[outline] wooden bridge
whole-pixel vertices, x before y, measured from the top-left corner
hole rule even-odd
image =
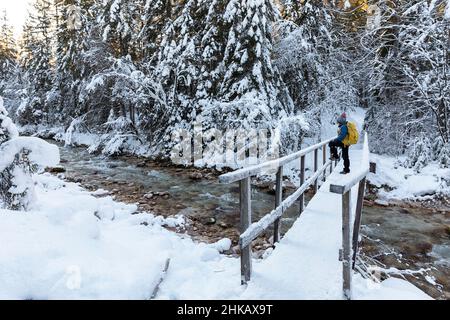
[[[230,183],[239,182],[240,190],[240,210],[241,232],[239,243],[241,251],[241,284],[251,283],[252,275],[252,241],[261,235],[272,225],[274,226],[274,243],[280,242],[280,221],[287,209],[298,203],[299,209],[299,218],[280,244],[276,244],[276,249],[267,264],[284,262],[274,261],[277,252],[280,260],[284,257],[295,256],[298,262],[293,265],[286,262],[286,273],[298,273],[298,289],[317,287],[318,291],[322,290],[325,296],[334,297],[328,293],[337,289],[317,284],[319,278],[324,277],[323,283],[328,283],[330,287],[340,285],[343,299],[352,299],[352,277],[358,250],[359,236],[366,180],[370,168],[368,136],[364,134],[363,143],[351,148],[359,150],[351,154],[352,166],[352,173],[344,176],[337,173],[335,169],[338,163],[328,160],[328,146],[330,139],[304,149],[288,156],[225,174],[219,177],[220,183]],[[276,173],[274,210],[256,222],[252,223],[251,178],[259,175]],[[283,200],[283,168],[294,161],[298,161],[300,168],[300,187],[291,195]],[[314,169],[311,176],[305,177],[305,161],[307,156],[312,156]],[[314,196],[305,208],[304,194],[312,187]],[[323,255],[329,255],[334,263],[327,263]],[[261,267],[262,273],[265,269],[269,273],[270,268]],[[351,200],[356,196],[356,206]],[[319,181],[323,182],[319,190]],[[308,283],[316,280],[316,284]],[[295,241],[298,245],[292,246]],[[309,292],[310,297],[315,296]]]

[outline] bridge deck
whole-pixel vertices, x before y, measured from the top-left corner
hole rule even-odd
[[[342,263],[338,258],[340,248],[341,250],[342,235],[341,195],[329,192],[330,184],[342,184],[352,179],[352,174],[344,176],[339,174],[342,168],[342,164],[337,167],[310,202],[303,213],[278,245],[270,257],[258,263],[254,263],[254,272],[253,277],[245,294],[249,298],[255,294],[268,299],[301,299],[306,297],[310,299],[342,299]],[[359,168],[362,155],[362,151],[356,146],[350,153],[352,168]],[[355,210],[358,184],[352,189],[352,214]],[[274,292],[274,288],[280,288]]]

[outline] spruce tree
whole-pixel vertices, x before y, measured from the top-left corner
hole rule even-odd
[[[30,16],[24,27],[23,36],[23,42],[22,63],[23,67],[26,71],[28,100],[18,109],[18,119],[21,124],[31,124],[35,125],[44,123],[49,125],[49,111],[47,99],[47,94],[52,88],[54,74],[51,63],[52,59],[52,53],[53,37],[52,22],[53,6],[49,0],[37,0],[34,4],[34,12]]]

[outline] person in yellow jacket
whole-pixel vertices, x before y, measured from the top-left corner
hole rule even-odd
[[[350,168],[349,149],[350,145],[349,140],[349,131],[347,117],[345,112],[337,119],[338,129],[338,137],[329,143],[331,158],[332,161],[339,160],[338,152],[337,151],[337,147],[342,148],[342,154],[344,162],[344,170],[340,174],[350,174]]]

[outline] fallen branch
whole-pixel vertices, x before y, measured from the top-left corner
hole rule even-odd
[[[150,300],[156,299],[155,298],[159,290],[159,288],[161,284],[164,280],[168,270],[170,262],[170,258],[169,257],[166,261],[165,266],[158,281],[157,285],[156,285],[150,298]]]

